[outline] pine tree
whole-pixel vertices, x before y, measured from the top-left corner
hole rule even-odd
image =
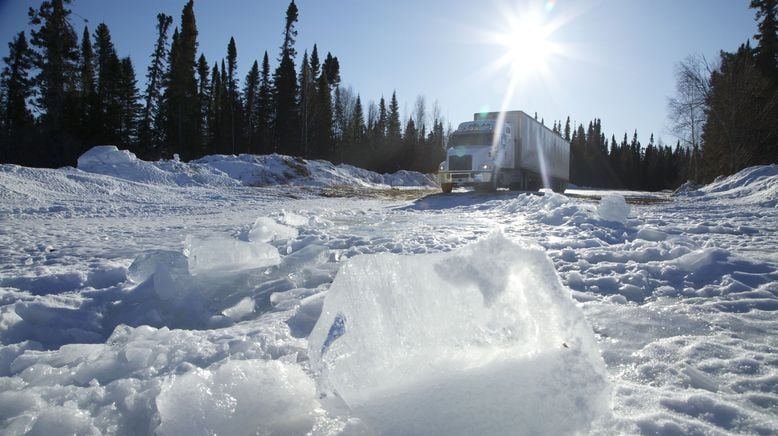
[[[244,98],[244,107],[243,111],[245,115],[245,120],[244,125],[247,148],[246,153],[257,153],[258,147],[258,98],[260,83],[260,76],[258,62],[255,60],[245,79],[243,94]]]
[[[121,106],[118,93],[118,82],[121,67],[120,62],[112,41],[109,29],[105,23],[100,23],[96,28],[94,36],[95,56],[97,79],[97,85],[96,89],[97,99],[95,118],[97,139],[100,143],[109,144],[120,144],[121,116]]]
[[[366,129],[363,108],[358,94],[349,124],[349,129],[346,142],[346,157],[345,161],[357,165],[361,164],[365,158],[365,141]]]
[[[198,128],[201,136],[198,142],[201,146],[198,154],[204,155],[209,154],[211,147],[211,142],[209,134],[210,125],[209,125],[211,106],[211,86],[209,78],[210,69],[204,54],[201,54],[197,63],[197,78],[198,100],[199,111]]]
[[[117,83],[117,97],[120,108],[119,127],[118,135],[120,144],[127,146],[131,150],[136,151],[139,118],[141,111],[141,106],[139,102],[139,95],[135,72],[130,57],[125,57],[120,62],[119,73]]]
[[[414,163],[415,152],[418,147],[418,131],[414,122],[413,118],[409,117],[402,138],[398,162],[398,168],[413,170],[415,170]]]
[[[96,114],[97,97],[96,92],[96,84],[94,54],[92,47],[89,31],[86,25],[83,32],[79,61],[80,97],[79,124],[80,140],[85,148],[95,144],[95,134],[92,122]]]
[[[722,52],[720,68],[711,75],[711,91],[708,100],[708,120],[703,129],[703,153],[706,171],[706,180],[710,180],[719,175],[729,175],[751,165],[771,163],[776,161],[778,138],[778,132],[775,121],[778,117],[778,96],[773,85],[757,66],[748,43],[739,48],[735,54]]]
[[[274,90],[271,82],[269,60],[266,50],[264,53],[260,78],[259,90],[257,100],[257,127],[260,153],[270,153],[274,151],[272,143],[272,123],[274,114],[273,97]]]
[[[340,67],[339,62],[337,57],[334,57],[328,52],[322,67],[323,72],[327,74],[329,84],[332,89],[337,88],[339,85],[341,80],[340,71]]]
[[[220,134],[218,149],[220,154],[231,154],[231,143],[230,139],[232,126],[230,114],[231,98],[229,91],[228,76],[224,59],[222,58],[219,73],[220,77],[219,82],[221,86],[218,94],[220,98],[218,104],[220,115],[221,124],[219,128]]]
[[[758,45],[755,50],[755,61],[757,66],[778,86],[778,0],[751,0],[750,7],[756,10],[757,20],[761,20],[758,26],[759,33],[754,38],[758,41]]]
[[[400,167],[400,153],[402,136],[401,131],[399,109],[399,105],[396,96],[396,92],[393,92],[389,107],[386,131],[386,140],[384,145],[385,151],[384,155],[386,164],[385,171],[390,172],[397,171]]]
[[[569,142],[571,141],[571,132],[570,117],[568,116],[565,124],[564,131],[564,139]]]
[[[242,120],[242,112],[236,74],[237,70],[237,51],[235,41],[232,36],[228,44],[227,55],[227,81],[228,109],[227,114],[229,121],[229,137],[230,153],[235,154],[241,151],[238,148],[241,141],[240,135]]]
[[[319,57],[318,53],[318,49],[316,44],[314,44],[311,55],[310,60],[310,65],[311,75],[314,81],[316,81],[319,79],[321,72],[321,66]]]
[[[30,50],[24,32],[19,32],[15,38],[9,44],[9,55],[3,58],[5,66],[0,74],[0,82],[2,90],[2,119],[0,119],[0,162],[10,162],[22,164],[37,164],[36,159],[25,156],[23,148],[26,144],[25,137],[31,130],[34,120],[26,102],[33,94],[33,82],[29,75],[33,65]]]
[[[218,63],[214,63],[212,70],[209,94],[210,98],[208,106],[209,107],[208,118],[208,136],[209,145],[208,149],[210,153],[220,153],[221,140],[222,110],[221,112],[222,92],[222,88],[221,77],[219,72]]]
[[[292,155],[302,155],[299,133],[299,117],[297,80],[295,71],[294,60],[296,54],[294,44],[297,33],[294,26],[298,19],[298,9],[293,0],[286,10],[286,17],[283,43],[281,47],[281,55],[279,61],[279,65],[274,74],[275,93],[274,97],[275,107],[275,116],[274,123],[276,150],[281,153]]]
[[[336,160],[332,149],[332,126],[333,122],[332,103],[327,74],[323,72],[320,77],[317,86],[316,104],[317,110],[313,121],[312,130],[311,154],[312,158]]]
[[[388,123],[388,114],[386,106],[384,97],[382,96],[379,103],[379,110],[378,119],[376,127],[378,140],[379,140],[379,145],[382,145],[385,140],[387,131],[386,131]]]
[[[142,113],[139,130],[139,140],[141,148],[141,155],[148,159],[155,159],[160,157],[160,148],[164,140],[164,129],[165,123],[162,111],[167,59],[168,54],[167,37],[172,20],[171,16],[160,13],[157,17],[157,38],[146,75],[147,86],[144,95],[145,103]]]
[[[193,0],[189,0],[182,10],[180,34],[175,31],[170,53],[170,66],[169,79],[165,97],[167,121],[166,141],[171,151],[179,154],[182,159],[187,160],[194,158],[199,146],[197,142],[201,135],[198,128],[199,109],[197,87],[195,76],[195,62],[198,32],[193,7]]]
[[[300,116],[301,126],[301,136],[303,156],[307,156],[309,152],[309,143],[311,138],[310,129],[314,112],[313,107],[313,103],[316,99],[316,89],[315,80],[318,80],[313,74],[309,63],[307,51],[305,51],[303,57],[300,68],[299,81],[299,88],[300,92],[299,97]]]
[[[69,0],[45,0],[37,10],[30,8],[29,12],[30,24],[35,27],[31,32],[31,44],[35,49],[32,56],[34,68],[38,72],[35,81],[37,87],[35,105],[41,112],[40,120],[43,130],[43,136],[49,145],[46,151],[46,160],[39,163],[55,166],[65,163],[74,164],[78,155],[78,145],[75,139],[78,113],[77,107],[78,95],[77,74],[78,50],[77,37],[68,19],[71,12],[63,6]]]

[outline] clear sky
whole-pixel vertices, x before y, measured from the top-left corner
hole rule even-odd
[[[396,90],[405,119],[417,96],[422,94],[430,105],[437,100],[445,118],[454,125],[472,118],[473,112],[482,110],[517,109],[543,117],[548,125],[569,115],[572,121],[585,123],[599,116],[606,134],[615,133],[618,139],[636,129],[645,145],[651,132],[673,145],[675,141],[666,129],[666,101],[674,92],[674,70],[677,63],[693,53],[715,60],[720,50],[733,51],[756,33],[755,15],[747,0],[489,0],[475,2],[400,0],[373,2],[350,0],[296,0],[300,15],[296,48],[300,54],[317,44],[322,57],[329,51],[340,59],[343,86],[352,86],[366,104]],[[225,56],[230,35],[236,37],[239,75],[242,80],[251,65],[267,49],[274,69],[281,41],[287,0],[195,0],[199,47],[211,64]],[[80,36],[86,19],[91,32],[100,21],[109,25],[119,56],[132,56],[141,88],[155,37],[156,13],[163,12],[173,16],[177,26],[185,0],[74,0],[72,23]],[[29,29],[26,9],[40,5],[40,1],[0,0],[0,54],[7,55],[7,44],[16,32]]]

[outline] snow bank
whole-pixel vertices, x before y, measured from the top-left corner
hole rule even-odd
[[[283,184],[288,185],[330,187],[335,186],[374,187],[381,186],[411,186],[434,187],[435,183],[430,176],[414,172],[402,171],[392,174],[380,174],[347,165],[336,165],[322,160],[310,160],[274,154],[270,155],[210,155],[187,163],[176,160],[163,160],[156,162],[141,161],[131,152],[107,145],[94,147],[78,158],[78,170],[113,176],[119,178],[143,183],[188,186],[206,185],[211,186],[262,186]]]
[[[698,196],[704,194],[714,198],[718,198],[745,203],[757,204],[768,207],[776,207],[778,203],[778,165],[774,164],[746,168],[735,174],[725,177],[720,177],[710,184],[695,190],[687,183],[677,190],[675,195],[684,196]]]
[[[607,377],[592,331],[566,289],[562,287],[552,264],[542,250],[520,247],[498,234],[452,253],[411,256],[377,255],[356,257],[348,261],[337,275],[324,302],[323,312],[309,338],[309,353],[320,393],[333,401],[340,399],[358,417],[379,434],[555,434],[579,431],[608,408]]]
[[[78,169],[87,172],[107,175],[127,180],[143,183],[162,185],[195,186],[199,185],[220,186],[236,186],[240,183],[222,172],[204,165],[190,165],[176,160],[170,161],[148,162],[139,159],[132,153],[126,150],[119,150],[115,145],[95,146],[78,158]]]

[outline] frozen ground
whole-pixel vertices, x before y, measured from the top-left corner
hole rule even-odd
[[[577,432],[600,434],[776,434],[778,423],[778,166],[755,167],[702,188],[670,195],[574,190],[571,196],[462,192],[447,196],[421,190],[421,199],[407,199],[396,186],[431,186],[420,174],[378,175],[351,168],[281,157],[212,156],[191,164],[172,161],[148,163],[108,148],[87,154],[77,169],[44,170],[0,165],[0,434],[559,434]],[[328,196],[347,191],[349,198]]]

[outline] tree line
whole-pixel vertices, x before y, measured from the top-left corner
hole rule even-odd
[[[347,163],[378,171],[414,170],[432,172],[444,157],[444,122],[436,103],[429,114],[425,98],[418,96],[413,113],[402,123],[395,91],[390,98],[364,104],[360,95],[342,85],[339,59],[328,52],[322,57],[316,44],[304,52],[300,65],[295,65],[297,57],[296,40],[299,11],[294,1],[289,4],[284,18],[283,37],[275,69],[266,50],[260,63],[255,59],[243,81],[238,78],[237,43],[232,37],[227,44],[225,57],[211,64],[198,49],[198,33],[193,1],[189,0],[183,8],[179,25],[173,28],[173,17],[158,13],[155,42],[146,74],[146,88],[140,91],[131,58],[119,56],[106,23],[100,23],[92,33],[85,25],[80,40],[70,21],[69,0],[46,0],[37,9],[29,8],[30,33],[20,32],[11,40],[0,80],[0,162],[47,167],[74,165],[78,156],[96,144],[115,144],[135,152],[139,157],[150,160],[174,157],[188,161],[208,154],[275,153]]]
[[[749,166],[778,163],[778,40],[778,0],[751,0],[750,7],[755,10],[759,31],[754,37],[757,46],[752,47],[750,40],[743,44],[733,53],[721,51],[718,60],[714,62],[700,56],[690,56],[679,64],[676,73],[676,94],[668,101],[668,113],[674,133],[684,145],[692,149],[699,159],[688,178],[707,183],[720,175],[729,175]]]
[[[570,181],[576,185],[602,188],[656,191],[675,188],[686,181],[695,163],[695,156],[690,148],[682,146],[680,141],[673,147],[655,142],[653,133],[645,146],[641,143],[635,130],[629,139],[627,132],[619,142],[614,134],[608,139],[603,130],[601,120],[595,119],[589,122],[586,130],[581,122],[576,129],[571,126],[570,117],[564,122],[554,122],[552,130],[570,142],[571,152]]]

